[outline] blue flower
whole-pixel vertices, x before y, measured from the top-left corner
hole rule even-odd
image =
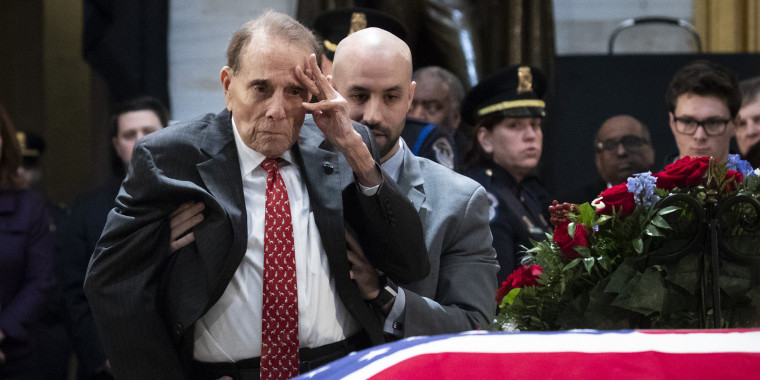
[[[734,171],[741,172],[745,176],[754,176],[754,170],[749,162],[742,160],[738,154],[729,154],[729,159],[727,163],[727,168]]]
[[[627,186],[629,192],[633,193],[635,202],[637,206],[650,207],[660,200],[660,197],[654,193],[655,185],[657,178],[652,176],[651,172],[637,173],[632,177],[628,177]]]

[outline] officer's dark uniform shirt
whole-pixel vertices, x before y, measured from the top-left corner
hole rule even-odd
[[[456,151],[453,136],[448,135],[435,125],[427,122],[407,118],[401,136],[410,148],[414,155],[429,159],[451,169],[455,169],[456,159]]]
[[[521,246],[530,248],[530,238],[537,241],[546,240],[545,232],[551,232],[551,227],[543,210],[546,208],[543,200],[549,198],[548,194],[537,184],[537,180],[533,177],[526,177],[521,183],[517,183],[513,176],[505,169],[491,162],[487,167],[472,169],[466,175],[478,182],[486,189],[490,204],[489,213],[490,226],[493,237],[493,245],[497,253],[497,258],[501,268],[497,276],[500,285],[519,265],[525,250]]]

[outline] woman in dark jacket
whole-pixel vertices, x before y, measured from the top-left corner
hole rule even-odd
[[[35,344],[32,334],[36,318],[43,308],[47,294],[53,283],[52,276],[53,244],[48,212],[43,199],[31,191],[24,188],[18,174],[18,169],[21,158],[20,150],[15,135],[15,130],[4,108],[0,104],[0,379],[35,379],[34,366],[31,360]]]
[[[500,283],[519,266],[525,247],[531,247],[530,240],[545,240],[545,232],[550,232],[547,208],[550,200],[547,192],[533,173],[540,159],[542,151],[542,124],[545,113],[545,105],[542,99],[547,80],[538,69],[527,66],[513,66],[491,78],[481,82],[468,93],[462,104],[462,117],[465,122],[473,126],[474,138],[465,161],[465,174],[477,181],[487,190],[490,201],[490,224],[498,259],[501,269],[497,276]]]

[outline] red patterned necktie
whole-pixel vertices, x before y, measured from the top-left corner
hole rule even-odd
[[[298,309],[295,257],[290,207],[286,187],[278,169],[278,163],[281,159],[266,158],[261,165],[267,172],[266,203],[264,249],[263,309],[262,318],[262,338],[260,371],[261,379],[285,379],[297,376],[299,372]]]

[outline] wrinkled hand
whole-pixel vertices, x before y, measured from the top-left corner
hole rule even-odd
[[[350,278],[354,280],[358,286],[362,297],[366,300],[371,300],[375,298],[379,295],[380,289],[379,276],[377,271],[369,262],[364,254],[362,249],[356,238],[352,232],[346,229],[345,233],[346,241],[348,246],[347,253],[348,259],[351,264]]]
[[[310,54],[307,68],[296,67],[296,77],[307,90],[317,98],[317,103],[302,102],[303,107],[312,114],[314,121],[329,141],[333,142],[341,148],[345,148],[347,143],[352,143],[357,137],[361,138],[354,129],[349,118],[347,101],[331,85],[318,67],[315,54]]]
[[[190,230],[204,220],[204,216],[202,212],[205,208],[204,204],[200,202],[190,202],[180,205],[170,216],[170,226],[171,230],[170,239],[170,253],[173,253],[182,248],[195,241],[194,234],[192,231],[186,234],[185,233]]]
[[[349,117],[347,101],[330,84],[317,65],[316,56],[311,54],[308,61],[308,65],[305,69],[297,65],[295,72],[297,79],[309,92],[317,97],[318,103],[303,102],[302,106],[311,113],[316,124],[328,140],[333,143],[346,159],[362,185],[369,187],[380,185],[382,181],[382,174],[376,166],[375,161],[362,139],[361,135],[355,130]]]

